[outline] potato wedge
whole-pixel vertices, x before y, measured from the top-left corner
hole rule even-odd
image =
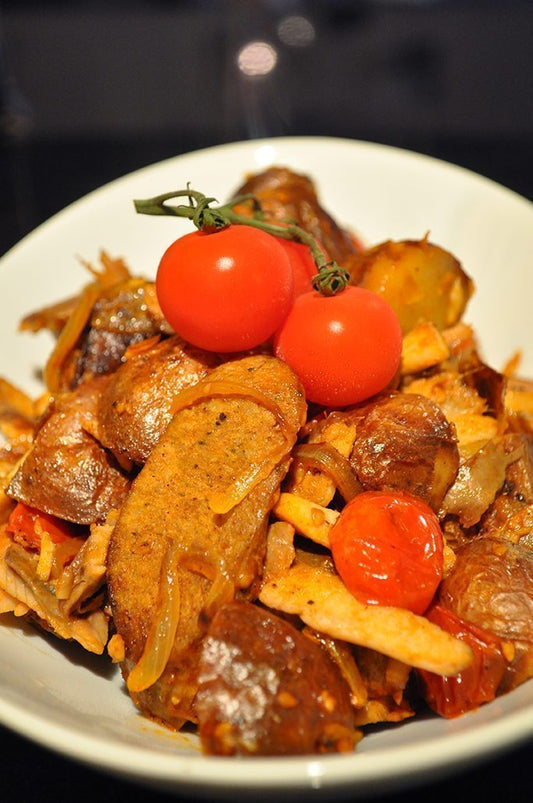
[[[414,667],[422,668],[441,675],[455,675],[468,667],[472,659],[472,653],[469,646],[453,637],[424,618],[404,609],[382,606],[369,606],[361,603],[347,590],[338,576],[297,563],[286,575],[264,585],[259,594],[260,601],[269,607],[299,616],[305,624],[331,636],[355,644],[371,648]]]
[[[292,525],[298,533],[323,546],[329,547],[329,531],[339,516],[338,512],[320,505],[291,493],[282,493],[272,512],[280,519]]]

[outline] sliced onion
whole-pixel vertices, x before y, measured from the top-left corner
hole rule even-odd
[[[55,393],[60,389],[61,381],[61,369],[68,355],[75,346],[89,319],[94,305],[100,295],[100,289],[96,283],[91,283],[84,288],[73,311],[62,330],[45,366],[43,374],[46,386],[51,393]]]
[[[122,258],[114,258],[108,255],[106,251],[101,251],[100,256],[100,261],[103,267],[103,271],[96,271],[92,270],[102,288],[107,288],[112,286],[121,282],[127,281],[131,276],[130,272],[126,264]]]
[[[266,553],[265,557],[263,575],[263,581],[268,582],[274,579],[276,576],[288,571],[295,559],[295,550],[294,543],[295,529],[293,525],[284,521],[275,521],[269,527],[267,533]]]
[[[176,569],[176,562],[178,547],[177,542],[173,539],[169,539],[163,559],[161,570],[158,607],[147,637],[141,657],[130,673],[127,680],[127,687],[130,692],[140,692],[152,686],[161,676],[169,660],[178,627],[180,612],[180,587]]]
[[[341,455],[334,447],[327,443],[307,443],[298,445],[293,451],[294,460],[306,466],[320,470],[327,474],[334,483],[338,491],[346,502],[362,491],[363,489],[348,460]]]
[[[219,608],[233,600],[235,595],[235,585],[229,573],[226,562],[222,556],[218,555],[195,554],[189,550],[180,559],[180,565],[188,570],[201,575],[209,580],[212,584],[203,607],[203,611],[207,618],[211,618],[214,612]]]
[[[247,496],[260,482],[267,478],[283,459],[287,452],[286,444],[273,451],[268,458],[258,464],[251,465],[246,473],[244,473],[233,482],[229,487],[222,491],[213,493],[208,501],[210,507],[213,512],[217,514],[225,514],[229,512]]]
[[[321,645],[327,652],[332,660],[338,667],[350,689],[352,705],[356,708],[363,708],[366,704],[368,700],[368,691],[355,660],[351,647],[345,642],[333,638],[306,626],[303,630],[304,635],[305,635]]]

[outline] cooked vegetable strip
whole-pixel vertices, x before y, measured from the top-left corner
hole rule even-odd
[[[440,675],[455,675],[468,666],[472,657],[470,648],[431,623],[424,618],[404,609],[359,603],[346,588],[338,576],[297,563],[286,575],[264,585],[259,596],[260,601],[269,607],[299,616],[305,624],[333,637],[359,645],[369,647],[409,665],[425,669]]]
[[[349,458],[356,435],[356,424],[349,416],[339,415],[335,412],[329,414],[326,418],[312,423],[306,443],[301,445],[307,448],[315,447],[321,455],[323,445],[332,450],[342,458]],[[311,500],[326,507],[334,497],[338,484],[325,470],[324,466],[320,469],[314,468],[304,462],[294,461],[288,480],[285,484],[286,490]],[[331,473],[334,477],[338,472],[334,469]]]
[[[33,420],[35,413],[35,408],[33,400],[25,393],[3,377],[0,377],[0,414],[7,412],[15,413],[29,420]]]
[[[13,597],[16,601],[25,604],[44,626],[63,639],[76,639],[86,650],[102,655],[108,636],[108,617],[99,609],[86,616],[80,617],[65,613],[60,602],[45,582],[40,579],[37,573],[38,560],[19,545],[3,540],[0,549],[4,559],[0,563],[0,587]]]
[[[337,511],[323,507],[294,494],[282,493],[273,511],[279,519],[292,525],[298,533],[323,546],[329,547],[329,531],[340,515]]]
[[[152,624],[141,657],[130,673],[127,680],[127,686],[130,692],[140,692],[149,687],[158,680],[165,668],[171,653],[179,620],[180,602],[180,589],[176,571],[175,560],[178,549],[175,541],[170,539],[163,559],[160,583],[160,598],[157,615]]]
[[[403,338],[401,371],[403,375],[413,374],[435,366],[442,362],[450,356],[450,350],[442,334],[431,321],[423,321],[408,332]]]
[[[327,443],[308,443],[298,445],[293,451],[293,456],[296,462],[324,472],[328,475],[343,498],[346,502],[362,490],[362,486],[358,480],[348,460],[344,457],[333,447]]]
[[[265,560],[263,573],[263,577],[266,581],[272,579],[280,573],[283,573],[289,569],[293,562],[295,557],[294,537],[295,531],[294,527],[288,523],[283,521],[274,521],[268,528]]]
[[[89,319],[92,309],[100,294],[100,289],[97,283],[91,283],[84,288],[72,313],[61,331],[55,346],[45,366],[43,375],[47,389],[54,394],[61,386],[61,370],[66,359],[77,341]]]

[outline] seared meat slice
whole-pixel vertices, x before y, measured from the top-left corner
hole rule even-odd
[[[289,455],[305,418],[306,406],[299,382],[287,365],[269,356],[253,356],[220,365],[204,380],[176,397],[176,413],[134,482],[111,539],[108,566],[108,584],[116,628],[126,647],[123,671],[134,700],[144,712],[177,728],[187,719],[195,720],[193,703],[197,688],[198,659],[207,619],[239,589],[252,596],[264,556],[268,516],[279,495],[279,485],[288,468]]]
[[[216,355],[195,348],[175,336],[159,342],[147,342],[132,350],[123,364],[116,370],[103,390],[98,409],[97,438],[119,458],[125,456],[134,463],[143,464],[162,433],[166,428],[172,416],[171,405],[176,394],[185,387],[195,384],[207,374],[219,361]]]
[[[422,395],[393,393],[379,398],[360,409],[356,437],[350,460],[360,482],[366,490],[389,490],[400,489],[416,494],[426,501],[434,510],[438,511],[446,492],[455,479],[459,465],[459,458],[454,429],[436,404]]]
[[[263,172],[250,177],[234,195],[253,194],[258,200],[266,216],[276,222],[285,221],[292,221],[308,232],[322,245],[329,257],[351,272],[352,267],[356,264],[356,258],[360,250],[353,236],[347,231],[341,228],[335,221],[322,207],[317,196],[314,184],[307,176],[296,173],[284,167],[271,167]]]
[[[108,377],[100,377],[84,383],[75,390],[58,398],[36,436],[33,444],[8,486],[7,493],[10,497],[45,512],[78,524],[87,524],[103,521],[110,509],[120,507],[129,488],[129,481],[110,454],[88,433],[96,412],[99,397]]]
[[[251,603],[236,601],[220,609],[210,623],[200,656],[197,708],[201,743],[205,753],[220,755],[286,755],[350,751],[360,736],[354,727],[354,713],[351,705],[349,688],[338,668],[320,645],[301,633],[290,623]]]

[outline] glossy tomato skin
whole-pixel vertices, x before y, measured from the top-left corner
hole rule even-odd
[[[293,300],[305,293],[313,291],[313,277],[317,274],[318,270],[309,248],[307,245],[295,241],[278,238],[278,241],[285,251],[290,260],[293,276]]]
[[[503,654],[500,641],[496,635],[471,623],[467,622],[439,603],[434,603],[426,613],[428,619],[452,635],[467,643],[472,648],[473,658],[471,665],[454,677],[440,676],[425,670],[417,670],[423,696],[432,710],[446,718],[454,718],[492,700],[496,697],[507,666],[506,660]]]
[[[72,526],[52,515],[42,512],[23,503],[19,502],[9,516],[6,531],[11,534],[21,536],[30,546],[39,549],[41,541],[41,533],[46,532],[53,543],[57,544],[72,536]]]
[[[299,296],[275,337],[274,343],[276,356],[288,363],[299,377],[304,387],[308,400],[324,406],[341,407],[357,403],[371,397],[385,388],[394,377],[400,365],[402,341],[402,335],[398,318],[388,303],[375,293],[355,286],[350,286],[335,295],[327,297],[315,291]]]
[[[210,351],[235,352],[255,348],[270,338],[286,317],[293,299],[293,285],[292,272],[288,256],[276,238],[250,226],[234,225],[213,233],[194,232],[185,235],[170,245],[161,259],[156,276],[156,289],[159,302],[166,319],[178,334],[193,345]]]
[[[418,497],[403,491],[366,491],[354,497],[345,507],[330,533],[331,549],[336,569],[346,586],[358,600],[366,604],[378,604],[406,608],[417,614],[423,614],[431,602],[442,577],[443,557],[443,536],[436,514]]]

